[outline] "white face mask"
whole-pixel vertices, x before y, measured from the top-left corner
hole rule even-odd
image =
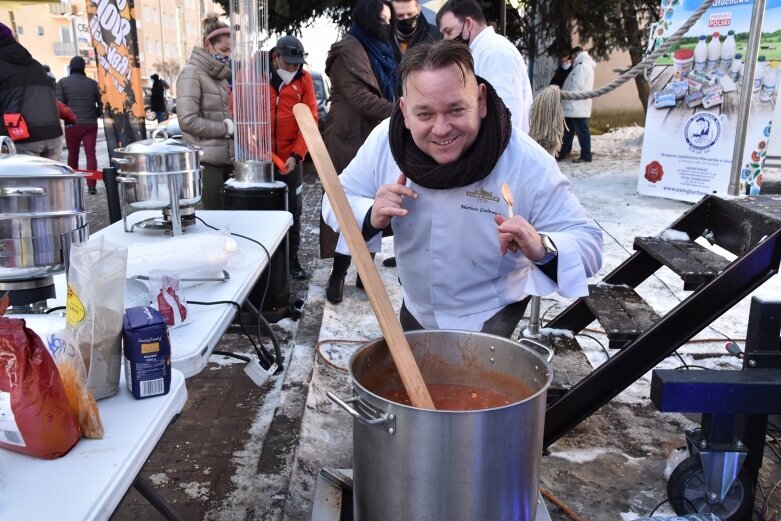
[[[563,64],[562,65],[562,69],[565,70],[569,70],[571,67],[571,63],[565,63]]]
[[[285,84],[290,84],[294,78],[298,71],[291,72],[284,69],[279,66],[276,71]]]

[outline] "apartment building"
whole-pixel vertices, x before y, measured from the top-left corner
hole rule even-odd
[[[206,13],[223,13],[222,7],[211,0],[135,0],[135,9],[139,56],[142,76],[146,84],[152,74],[157,73],[164,78],[175,88],[175,77],[178,71],[187,61],[193,46],[201,44],[201,35],[200,23]],[[25,46],[38,61],[49,66],[57,79],[67,75],[70,59],[77,54],[82,55],[87,63],[86,75],[97,78],[94,52],[87,28],[86,1],[70,1],[61,3],[33,3],[26,5],[15,4],[12,10],[0,8],[0,21],[15,30],[21,44]]]

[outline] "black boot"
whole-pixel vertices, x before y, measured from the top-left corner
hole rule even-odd
[[[365,290],[365,289],[359,274],[356,274],[356,288],[360,289],[361,290]],[[376,253],[370,253],[372,260],[376,259],[375,258]]]
[[[307,274],[302,267],[299,261],[297,254],[293,254],[290,259],[289,266],[290,272],[290,276],[294,279],[303,280],[307,278]]]
[[[326,290],[326,299],[333,304],[339,304],[343,299],[344,284],[346,273],[349,268],[352,257],[340,254],[335,254],[332,271],[329,278],[328,286]]]

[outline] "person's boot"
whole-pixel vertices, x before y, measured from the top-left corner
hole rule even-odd
[[[332,271],[330,275],[328,285],[326,289],[326,299],[333,304],[339,304],[343,299],[343,295],[346,273],[349,268],[352,257],[340,254],[335,254]]]
[[[361,290],[365,290],[365,289],[359,274],[356,274],[356,288],[360,289]],[[376,253],[370,253],[372,260],[376,259],[375,258]]]
[[[300,264],[297,254],[293,254],[290,259],[289,266],[290,274],[291,278],[299,280],[303,280],[307,278],[307,274]]]
[[[395,256],[393,257],[389,257],[383,260],[383,266],[388,267],[397,267],[397,264]]]

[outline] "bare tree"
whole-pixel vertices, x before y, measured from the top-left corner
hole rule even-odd
[[[176,80],[181,69],[178,59],[171,59],[153,63],[153,67],[161,79],[165,80],[168,85],[172,89],[172,94],[176,94],[173,90],[175,88]]]

